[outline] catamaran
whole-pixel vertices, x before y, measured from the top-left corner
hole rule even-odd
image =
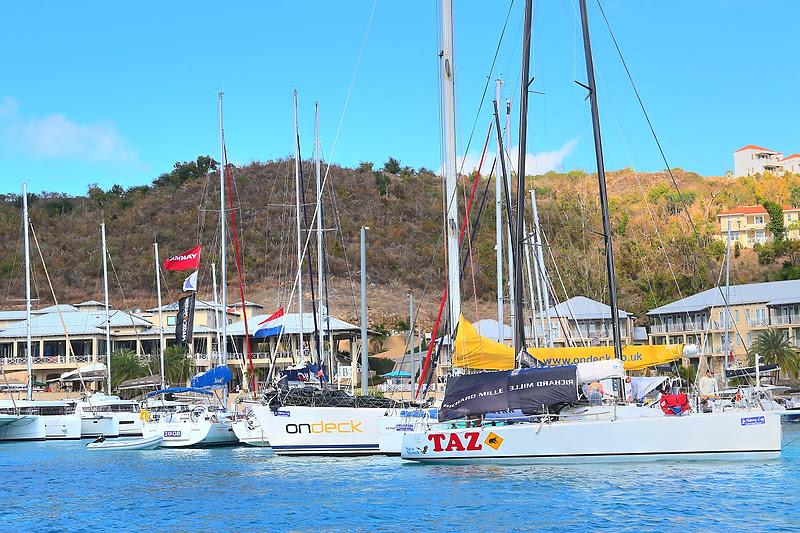
[[[582,407],[586,399],[580,385],[587,380],[581,378],[580,365],[525,368],[527,362],[522,302],[521,247],[518,240],[523,234],[526,143],[532,0],[526,0],[523,43],[523,63],[521,81],[519,149],[514,278],[516,296],[514,353],[519,354],[515,370],[450,376],[437,423],[426,422],[412,423],[413,429],[403,434],[401,455],[405,459],[426,463],[514,462],[518,463],[679,459],[768,459],[778,457],[782,450],[780,414],[753,403],[742,408],[716,410],[709,413],[692,410],[686,395],[662,392],[658,406],[621,406],[615,398],[607,405]],[[606,263],[616,364],[623,364],[613,254],[594,71],[591,51],[586,0],[579,0],[587,75],[585,87],[589,92],[604,234]],[[443,0],[443,20],[445,24],[452,24],[452,0]],[[459,264],[458,253],[448,250],[449,264]],[[621,386],[620,375],[606,376]],[[451,314],[451,325],[458,319]]]

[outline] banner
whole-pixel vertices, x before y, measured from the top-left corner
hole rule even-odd
[[[198,271],[194,271],[190,276],[188,276],[185,280],[183,284],[183,291],[187,292],[190,291],[197,291],[197,285]]]
[[[178,301],[178,312],[176,317],[175,336],[175,340],[181,345],[189,347],[192,342],[193,322],[195,303],[195,292],[190,295],[182,298]]]
[[[542,348],[528,348],[527,352],[543,364],[549,366],[566,365],[615,359],[614,346],[599,346],[594,347]],[[622,359],[625,370],[639,370],[655,365],[668,363],[682,358],[684,344],[674,345],[627,345],[622,347]]]
[[[200,260],[201,246],[197,246],[181,254],[175,255],[164,261],[163,265],[166,270],[180,270],[195,269],[199,268]]]
[[[572,366],[550,368],[546,367],[523,369],[511,371],[487,372],[449,377],[444,397],[439,412],[439,421],[444,421],[501,411],[521,410],[525,414],[541,413],[544,406],[576,401],[578,396],[577,379],[577,368]]]

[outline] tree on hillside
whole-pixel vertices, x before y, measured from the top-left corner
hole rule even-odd
[[[761,205],[766,209],[769,216],[769,222],[766,226],[768,230],[772,233],[775,243],[778,243],[784,240],[786,235],[786,228],[785,228],[783,211],[782,207],[777,203],[770,200],[764,200]]]
[[[218,164],[214,159],[209,156],[199,156],[196,161],[184,162],[176,162],[172,171],[162,174],[157,178],[153,182],[156,187],[171,186],[178,186],[188,181],[204,176],[210,171],[218,169]]]
[[[760,364],[774,364],[780,366],[780,370],[796,377],[800,372],[800,351],[797,347],[793,346],[783,331],[775,329],[765,331],[760,334],[753,343],[748,353],[749,359],[749,364],[754,365],[756,353],[761,356]]]
[[[394,174],[398,174],[401,172],[402,168],[399,161],[393,157],[389,157],[389,158],[386,162],[383,167],[383,171],[389,173]]]

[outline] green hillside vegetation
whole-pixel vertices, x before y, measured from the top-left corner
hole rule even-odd
[[[145,186],[100,188],[92,185],[85,196],[72,197],[54,192],[29,196],[31,216],[59,302],[74,302],[103,295],[99,228],[104,212],[112,261],[111,290],[115,306],[140,307],[154,304],[153,241],[158,240],[162,259],[203,243],[200,295],[209,294],[211,261],[219,263],[218,163],[208,156],[180,163]],[[712,237],[717,231],[716,213],[735,205],[775,202],[767,207],[800,204],[800,177],[767,175],[742,178],[704,177],[680,170],[673,171],[682,193],[676,191],[667,172],[639,173],[627,169],[608,173],[620,307],[643,317],[646,310],[714,285],[719,275],[725,245]],[[327,226],[341,229],[327,234],[333,305],[345,309],[342,316],[353,316],[353,295],[348,280],[358,283],[358,229],[368,225],[368,260],[371,289],[396,296],[371,300],[374,321],[404,316],[407,309],[399,304],[410,289],[430,303],[438,301],[445,278],[442,237],[442,197],[440,180],[431,170],[409,168],[393,157],[381,166],[366,161],[355,168],[331,167],[324,205]],[[285,159],[233,169],[233,194],[248,298],[272,309],[286,303],[293,279],[295,246],[293,163]],[[528,187],[536,188],[541,222],[553,256],[547,258],[558,298],[579,295],[606,301],[606,283],[596,176],[575,171],[528,177]],[[493,185],[489,187],[481,223],[472,243],[473,254],[462,283],[465,314],[474,318],[473,293],[480,299],[479,305],[489,317],[495,290]],[[800,277],[800,243],[783,239],[754,251],[736,248],[731,279],[737,283]],[[0,287],[6,295],[6,308],[17,305],[23,289],[20,196],[0,196]],[[34,290],[42,305],[52,301],[34,244]],[[164,282],[165,301],[176,298],[185,273],[167,273]],[[313,215],[314,187],[310,162],[304,168],[309,221]],[[230,301],[237,297],[235,263],[229,260]],[[478,211],[487,181],[481,179],[473,212]],[[694,226],[689,223],[683,206],[688,209]]]

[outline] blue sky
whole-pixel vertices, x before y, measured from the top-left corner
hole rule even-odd
[[[208,153],[218,158],[217,91],[225,90],[225,123],[229,157],[236,164],[282,157],[292,153],[292,89],[298,89],[304,156],[311,156],[314,100],[320,100],[323,151],[330,158],[355,65],[373,8],[373,1],[299,2],[151,2],[11,3],[4,6],[4,30],[0,35],[3,75],[0,85],[0,192],[18,192],[23,179],[34,189],[83,194],[90,183],[132,185],[148,183],[175,162]],[[706,174],[721,174],[732,166],[732,150],[749,143],[800,153],[797,50],[791,21],[800,17],[800,2],[724,0],[658,2],[602,1],[672,165]],[[333,159],[348,166],[366,160],[382,163],[390,155],[413,167],[440,168],[437,62],[438,8],[435,1],[377,1]],[[535,90],[546,93],[532,97],[528,151],[535,169],[593,169],[591,125],[583,90],[572,82],[586,79],[574,0],[540,0],[535,7],[534,52]],[[664,168],[624,74],[594,0],[589,1],[607,167],[658,170]],[[464,152],[510,1],[456,0],[455,13],[458,135],[460,151]],[[515,0],[493,76],[507,79],[506,90],[517,101],[523,0]],[[480,115],[467,162],[476,160],[491,117],[489,99]]]

